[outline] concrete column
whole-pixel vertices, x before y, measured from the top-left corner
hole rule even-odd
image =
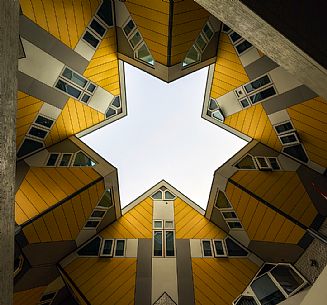
[[[327,70],[296,46],[259,16],[252,11],[245,5],[238,0],[194,0],[198,3],[221,21],[226,24],[234,30],[282,67],[290,73],[302,83],[309,87],[319,95],[327,99],[327,88],[326,84],[327,78]]]
[[[1,6],[0,11],[0,288],[0,305],[11,305],[13,301],[13,275],[14,253],[14,197],[16,153],[15,136],[16,110],[17,79],[19,30],[18,26],[19,6],[18,0],[2,0],[0,3]]]

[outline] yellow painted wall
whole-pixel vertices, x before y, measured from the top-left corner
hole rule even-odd
[[[304,146],[310,160],[326,168],[327,166],[327,102],[322,98],[318,97],[299,104],[295,105],[287,109],[288,112],[293,124],[299,135],[300,139]]]
[[[23,232],[29,243],[49,242],[54,241],[71,240],[75,240],[78,234],[85,224],[90,215],[102,196],[105,189],[103,180],[92,186],[53,210],[36,220],[32,223],[23,228]]]
[[[242,259],[237,258],[233,259],[193,258],[192,263],[193,278],[195,295],[195,303],[198,305],[207,305],[211,304],[218,305],[231,305],[233,300],[240,295],[253,278],[259,267],[246,258]]]
[[[152,238],[152,214],[153,204],[152,199],[148,197],[144,200],[105,229],[99,234],[104,238]]]
[[[248,82],[249,79],[231,42],[227,34],[221,33],[219,41],[217,57],[212,84],[210,96],[215,99]]]
[[[101,176],[94,169],[85,167],[81,167],[79,168],[32,168],[29,170],[16,194],[15,201],[15,218],[17,223],[21,224],[43,212],[55,204],[59,201],[64,199]]]
[[[99,0],[66,0],[62,1],[52,0],[20,0],[20,4],[24,15],[26,16],[45,30],[71,48],[74,48],[81,37],[86,27],[94,15],[101,1]]]
[[[285,213],[307,226],[309,227],[317,214],[317,211],[314,206],[301,181],[296,172],[278,171],[268,172],[260,171],[242,170],[233,175],[232,179],[260,197]]]
[[[115,29],[111,27],[108,31],[96,51],[83,75],[99,86],[108,91],[114,95],[120,95],[119,72],[118,66],[117,45],[115,33]]]
[[[175,223],[176,229],[176,239],[211,238],[209,239],[218,238],[223,238],[227,235],[223,231],[190,206],[179,198],[177,198],[174,202]]]
[[[13,304],[16,305],[35,305],[39,303],[40,298],[45,290],[47,286],[40,286],[42,287],[38,287],[27,290],[22,291],[14,293]]]
[[[36,117],[44,102],[38,99],[28,95],[18,90],[17,101],[16,126],[16,147],[18,148],[29,129],[31,125],[34,121]]]
[[[109,304],[116,304],[123,305],[134,304],[134,296],[136,273],[136,258],[78,258],[65,267],[65,270],[69,276],[92,305]]]
[[[251,240],[253,240],[297,244],[306,232],[301,228],[263,204],[247,193],[243,191],[229,182],[226,189],[226,194],[236,213],[248,235]]]
[[[104,114],[101,113],[86,105],[81,102],[77,101],[72,98],[69,98],[61,113],[57,119],[45,141],[46,146],[49,146],[65,139],[71,136],[104,120],[105,118]]]
[[[227,117],[223,123],[239,131],[260,142],[278,151],[281,151],[282,146],[262,105],[258,104],[256,105],[245,109]]]

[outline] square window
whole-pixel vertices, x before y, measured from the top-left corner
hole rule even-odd
[[[165,229],[174,229],[174,221],[166,220],[165,223]]]
[[[163,220],[154,220],[153,223],[153,228],[156,229],[163,229]]]
[[[290,133],[289,133],[281,135],[278,136],[283,146],[284,145],[288,145],[297,144],[299,143],[299,139],[296,133],[294,132]]]
[[[230,229],[242,229],[242,224],[238,221],[227,221],[227,223]]]
[[[141,34],[140,35],[139,31],[136,31],[134,35],[129,40],[133,48],[134,48],[139,44],[142,39]]]
[[[134,22],[131,20],[130,19],[126,25],[125,25],[123,29],[126,36],[128,37],[133,30],[134,30],[135,26]]]
[[[288,131],[293,130],[294,130],[294,128],[291,122],[290,121],[286,121],[288,122],[285,122],[281,124],[275,125],[274,127],[276,131],[278,134],[282,134]]]
[[[99,46],[100,40],[98,38],[89,31],[87,30],[84,35],[83,38],[88,44],[94,48],[97,48],[98,44]]]

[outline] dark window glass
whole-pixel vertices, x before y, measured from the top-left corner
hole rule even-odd
[[[108,207],[108,208],[112,206],[113,202],[112,204],[111,190],[109,188],[104,194],[101,199],[98,205],[99,206],[104,207]]]
[[[56,163],[59,156],[59,154],[57,153],[52,153],[52,155],[51,153],[47,163],[47,166],[54,166]]]
[[[296,142],[297,140],[296,136],[293,134],[288,135],[280,136],[281,141],[283,144],[292,143]]]
[[[223,246],[223,241],[221,240],[215,240],[214,243],[215,251],[216,255],[225,255],[224,249]]]
[[[38,115],[36,119],[35,123],[43,126],[48,128],[52,128],[51,127],[54,121],[51,119],[49,119],[41,115]]]
[[[270,97],[275,95],[276,93],[275,89],[273,87],[269,87],[251,96],[250,97],[252,103],[254,104]]]
[[[75,157],[75,158],[73,166],[93,166],[95,163],[88,157],[82,152],[78,152]]]
[[[106,211],[98,210],[94,210],[91,215],[91,217],[97,218],[101,218],[105,215]]]
[[[46,136],[48,132],[48,131],[43,130],[35,127],[31,127],[31,130],[30,128],[29,134],[39,138],[42,139],[44,139]]]
[[[92,93],[95,89],[97,87],[93,84],[91,82],[88,86],[87,90]]]
[[[213,32],[207,24],[206,24],[203,29],[203,31],[208,40],[210,40],[213,35]]]
[[[228,224],[231,229],[235,229],[242,228],[242,227],[241,223],[237,221],[232,221],[234,222],[228,222]]]
[[[298,145],[289,146],[284,148],[283,151],[284,152],[293,157],[303,162],[307,163],[309,160],[301,144],[296,144]]]
[[[279,265],[272,269],[271,273],[277,281],[287,293],[288,294],[290,294],[300,286],[303,284],[303,280],[291,267],[284,265]]]
[[[272,264],[264,264],[264,265],[261,269],[257,276],[258,277],[269,271],[274,267],[276,266]]]
[[[137,58],[151,65],[154,65],[154,60],[148,49],[145,44],[142,44],[142,46],[138,48],[136,55]]]
[[[19,268],[21,268],[23,264],[23,256],[19,255],[21,256],[16,257],[14,260],[14,271],[15,273],[18,272]]]
[[[265,85],[270,83],[270,80],[268,76],[266,75],[262,77],[244,86],[244,87],[248,94],[249,93]]]
[[[257,304],[254,298],[249,296],[242,296],[236,303],[236,305],[257,305]]]
[[[99,237],[97,237],[91,241],[79,250],[77,251],[78,255],[83,256],[98,256],[100,246],[101,242],[101,238]]]
[[[135,27],[135,25],[133,21],[131,20],[125,25],[124,30],[124,31],[127,37],[131,32],[132,32]]]
[[[208,108],[211,110],[214,110],[218,107],[215,100],[214,99],[210,99],[209,106]]]
[[[183,67],[184,67],[191,64],[196,62],[200,60],[200,55],[196,48],[193,46],[192,46],[186,55],[186,56],[183,62]]]
[[[252,47],[252,44],[246,40],[242,42],[236,46],[236,47],[238,54],[241,54],[251,47]]]
[[[91,28],[98,34],[99,34],[100,37],[104,37],[102,36],[104,35],[106,30],[105,29],[97,20],[93,19],[90,25]]]
[[[162,238],[163,240],[162,231],[154,231],[154,236],[153,240],[154,244],[154,256],[162,256],[163,247]]]
[[[243,108],[244,107],[245,108],[249,106],[250,105],[248,99],[246,98],[240,101],[240,102]]]
[[[100,40],[95,37],[95,36],[88,31],[86,31],[83,37],[84,40],[89,43],[92,47],[96,48],[98,45],[100,41]]]
[[[64,77],[70,80],[75,84],[79,86],[84,88],[86,85],[88,81],[84,78],[71,70],[69,68],[65,68],[62,74]]]
[[[223,31],[225,32],[227,32],[231,29],[225,24],[223,24]]]
[[[240,39],[242,38],[238,33],[234,32],[230,34],[230,37],[233,43],[234,43]]]
[[[228,200],[223,192],[219,191],[218,194],[215,206],[220,209],[225,208],[230,208],[231,206]]]
[[[225,219],[228,219],[237,218],[237,217],[236,213],[231,211],[232,212],[222,212],[223,215]]]
[[[52,300],[56,294],[56,292],[53,292],[46,294],[41,297],[40,302],[45,301]]]
[[[59,166],[68,166],[70,162],[70,160],[72,155],[70,154],[63,154],[62,158],[60,162]]]
[[[202,50],[204,50],[206,46],[206,42],[200,34],[196,40],[196,43],[198,47]]]
[[[106,118],[108,118],[116,114],[116,111],[112,108],[110,107],[106,112]]]
[[[109,26],[113,26],[112,6],[112,4],[111,0],[104,0],[103,3],[99,9],[97,13],[98,16]]]
[[[293,128],[292,124],[289,122],[288,122],[275,126],[276,132],[279,134],[285,132],[289,130],[292,130]]]
[[[203,250],[203,254],[205,257],[210,256],[212,256],[211,243],[210,241],[202,241]]]
[[[171,193],[169,191],[165,191],[165,199],[167,200],[171,200],[175,198],[175,196]]]
[[[110,255],[112,253],[113,241],[114,240],[106,240],[105,239],[104,244],[102,251],[102,254],[106,255]]]
[[[81,93],[81,91],[70,85],[66,82],[62,81],[64,80],[59,79],[56,85],[56,89],[57,88],[70,95],[78,99]]]
[[[151,198],[156,199],[162,199],[163,198],[162,191],[159,190],[151,196],[153,197]]]
[[[81,99],[82,102],[87,103],[89,101],[90,97],[88,94],[83,94],[82,98]]]
[[[222,122],[224,121],[224,117],[222,112],[220,109],[212,113],[212,116],[216,119]]]
[[[100,222],[99,220],[89,220],[85,225],[86,228],[96,228]]]
[[[113,99],[115,100],[111,103],[116,107],[119,108],[120,106],[120,98],[121,97],[117,96]]]
[[[279,303],[285,299],[284,295],[281,292],[269,277],[268,275],[263,275],[263,276],[255,280],[251,285],[251,287],[256,296],[259,300],[261,304],[268,305],[274,305]]]
[[[24,141],[17,154],[18,159],[19,158],[35,151],[43,147],[43,143],[30,139],[26,138]]]
[[[142,38],[141,37],[140,33],[137,30],[134,35],[133,35],[131,39],[130,37],[130,42],[133,48],[140,42]]]
[[[116,241],[115,256],[124,256],[125,240],[118,240]]]
[[[245,156],[241,161],[239,161],[236,165],[236,167],[240,169],[256,169],[253,159],[250,155]]]
[[[173,256],[175,255],[174,250],[174,232],[172,231],[166,231],[166,256]]]
[[[230,238],[229,237],[225,239],[226,246],[227,248],[228,256],[247,256],[248,252],[236,243]]]
[[[272,169],[277,170],[281,169],[280,168],[280,167],[276,158],[271,157],[267,159],[269,160],[269,161],[272,168]]]

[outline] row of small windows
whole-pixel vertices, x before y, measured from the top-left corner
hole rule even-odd
[[[244,53],[248,50],[252,48],[253,48],[252,44],[243,38],[237,33],[232,30],[226,25],[224,23],[222,30],[224,33],[228,34],[229,38],[231,41],[238,55],[242,55]]]
[[[99,236],[97,236],[77,251],[78,256],[97,257],[125,257],[126,253],[126,240],[124,239],[103,239]]]
[[[89,218],[85,224],[84,229],[96,229],[99,225],[105,216],[109,209],[113,204],[111,189],[107,189],[104,193],[101,199],[97,205],[93,210],[92,213]]]
[[[175,257],[175,239],[174,220],[158,220],[153,220],[153,257]]]
[[[51,129],[53,125],[55,120],[44,115],[39,114],[36,118],[32,124],[23,141],[17,153],[17,158],[21,158],[30,154],[44,147],[44,141]]]
[[[96,50],[102,39],[106,33],[108,29],[114,25],[113,19],[112,6],[112,0],[104,0],[102,4],[96,13],[96,14],[87,27],[85,32],[82,37],[82,40],[90,46]]]
[[[95,162],[84,153],[81,151],[78,152],[73,154],[74,153],[50,153],[49,157],[46,163],[46,166],[51,167],[57,166],[64,167],[72,166],[76,167],[81,166],[94,166]]]
[[[212,38],[214,36],[214,32],[211,25],[210,26],[209,20],[205,25],[192,46],[187,53],[182,63],[182,67],[186,67],[194,64],[201,61],[201,56]]]
[[[168,190],[164,187],[161,187],[160,189],[153,194],[151,195],[152,199],[157,200],[173,200],[177,197]]]
[[[233,303],[233,305],[274,305],[279,303],[290,297],[298,292],[306,286],[307,282],[304,278],[294,267],[289,264],[275,264],[265,263],[246,290],[246,293],[238,297]]]
[[[141,34],[138,30],[136,25],[133,20],[129,18],[123,27],[123,31],[128,41],[134,52],[134,58],[141,60],[143,62],[152,66],[154,65],[154,60],[148,48],[145,43]]]
[[[208,239],[201,240],[202,253],[203,257],[244,257],[248,255],[248,252],[241,246],[229,237],[228,237],[224,239],[216,239],[212,240]]]
[[[258,156],[254,157],[249,154],[248,154],[238,162],[234,166],[239,169],[254,170],[271,170],[273,171],[282,169],[276,157],[270,157]]]

